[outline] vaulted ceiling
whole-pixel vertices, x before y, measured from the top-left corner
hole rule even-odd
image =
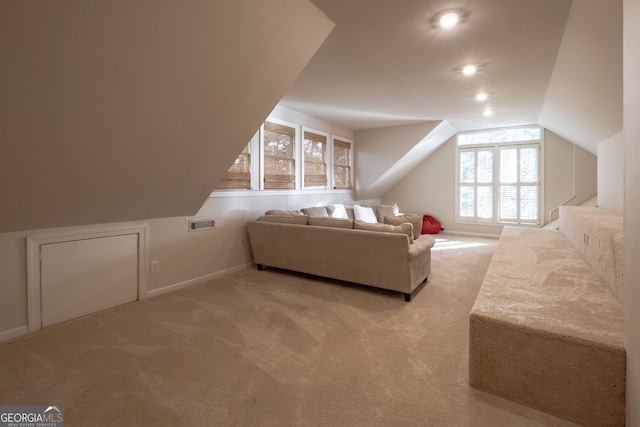
[[[622,0],[473,0],[412,0],[390,1],[352,0],[312,0],[336,25],[333,31],[282,100],[281,105],[357,130],[385,127],[429,121],[446,121],[458,131],[525,124],[538,123],[595,154],[598,143],[622,130]],[[435,25],[436,18],[443,12],[452,9],[463,11],[463,21],[454,29],[444,30]],[[476,64],[479,72],[469,77],[462,75],[461,70],[467,64]],[[490,95],[485,103],[476,101],[475,95],[482,91]],[[494,110],[492,117],[485,117],[482,113],[487,106]]]

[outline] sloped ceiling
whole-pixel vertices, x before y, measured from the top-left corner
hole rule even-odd
[[[0,232],[195,214],[222,175],[334,27],[332,22],[309,1],[293,0],[176,1],[170,0],[52,0],[32,2],[0,1],[0,145]]]
[[[359,0],[312,0],[336,24],[336,28],[283,98],[282,105],[358,130],[386,127],[426,121],[446,121],[459,130],[475,129],[537,122],[553,70],[571,7],[571,0],[546,0],[524,1],[502,0],[403,0],[399,2]],[[464,10],[464,21],[453,30],[445,31],[433,24],[439,13],[451,9]],[[462,76],[461,69],[470,63],[478,65],[476,76]],[[489,94],[489,100],[483,104],[473,99],[480,90]],[[496,113],[488,119],[481,114],[486,106],[492,107]]]
[[[575,143],[593,154],[597,154],[597,144],[603,141],[622,130],[623,98],[622,68],[623,62],[622,23],[622,1],[574,0],[570,15],[540,116],[539,123],[559,135]]]
[[[502,0],[403,0],[399,2],[359,0],[312,0],[336,25],[335,29],[282,100],[282,105],[357,130],[372,129],[432,121],[446,121],[459,131],[525,124],[539,123],[593,153],[598,142],[619,132],[622,126],[622,0],[546,0],[524,1]],[[451,9],[463,10],[463,22],[453,30],[444,31],[433,24],[438,14]],[[472,77],[461,76],[461,68],[470,62],[478,65],[478,72]],[[486,102],[477,102],[473,97],[482,90],[490,96]],[[487,106],[495,111],[490,118],[480,114]]]

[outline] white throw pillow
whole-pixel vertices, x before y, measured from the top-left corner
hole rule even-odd
[[[330,217],[337,218],[349,219],[345,206],[342,204],[333,204],[335,205],[327,206],[327,209]]]
[[[377,217],[372,207],[362,206],[358,205],[354,205],[354,212],[355,220],[360,221],[367,223],[378,223]]]

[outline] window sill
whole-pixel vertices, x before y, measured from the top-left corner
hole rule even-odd
[[[330,194],[334,195],[339,194],[353,194],[353,190],[343,190],[321,189],[298,189],[296,190],[221,190],[213,191],[209,196],[209,198],[247,197],[267,197],[289,195],[301,195],[324,194]]]
[[[528,223],[506,222],[484,221],[463,220],[456,217],[455,223],[458,224],[470,225],[481,226],[494,226],[498,227],[511,226],[515,226],[534,227],[538,228],[543,225],[536,223]]]

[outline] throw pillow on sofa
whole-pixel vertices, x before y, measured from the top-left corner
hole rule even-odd
[[[356,220],[354,223],[354,229],[369,231],[387,232],[403,234],[407,235],[409,239],[409,243],[413,243],[414,239],[414,235],[413,230],[411,223],[404,223],[396,226],[396,225],[376,223],[367,223],[360,221]]]
[[[339,228],[343,228],[352,229],[353,227],[353,220],[346,218],[328,218],[314,217],[310,217],[308,220],[310,226],[319,226]]]
[[[371,206],[367,206],[353,205],[354,211],[355,220],[367,223],[379,223],[375,212]]]
[[[423,215],[411,215],[389,216],[385,217],[384,220],[385,224],[398,225],[405,223],[410,223],[413,228],[413,235],[414,239],[419,238],[421,234]]]
[[[353,208],[346,206],[342,204],[335,204],[327,206],[327,210],[330,217],[337,218],[349,219],[353,219]],[[351,215],[348,214],[351,213]]]
[[[328,217],[329,215],[326,207],[325,206],[321,206],[319,207],[315,207],[305,208],[301,209],[301,212],[305,214],[308,217]]]
[[[384,223],[384,218],[388,216],[396,216],[400,215],[399,208],[396,203],[392,203],[388,204],[383,204],[374,206],[377,216],[378,222]]]

